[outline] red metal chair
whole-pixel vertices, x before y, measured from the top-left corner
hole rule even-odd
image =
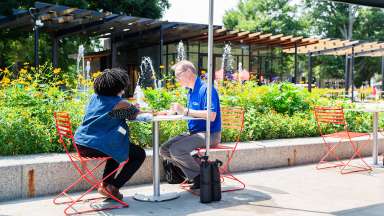
[[[52,200],[54,204],[68,204],[64,211],[65,215],[69,215],[78,214],[108,210],[128,207],[129,205],[125,202],[116,198],[111,194],[108,195],[119,204],[112,204],[105,207],[96,208],[92,208],[92,206],[97,206],[96,200],[101,199],[106,199],[106,197],[101,196],[89,198],[85,198],[89,193],[98,188],[105,179],[114,174],[129,161],[127,160],[120,164],[119,167],[104,178],[100,180],[95,175],[95,171],[102,167],[101,165],[112,157],[82,157],[79,152],[75,142],[71,126],[71,123],[69,114],[65,112],[55,112],[54,114],[57,132],[59,136],[59,141],[62,145],[73,166],[80,176],[80,177]],[[72,197],[67,193],[84,180],[91,186],[87,191],[76,197]],[[80,205],[81,202],[90,202],[90,208],[79,210],[75,209],[75,206]],[[69,152],[69,146],[73,145],[76,152]],[[89,163],[93,163],[92,167],[87,166]],[[79,165],[80,162],[81,168]]]
[[[242,134],[244,127],[244,109],[240,107],[222,107],[221,111],[222,125],[222,129],[226,132],[232,133],[236,133],[236,140],[234,145],[230,145],[218,144],[217,146],[210,148],[210,151],[226,151],[226,161],[224,161],[222,166],[219,168],[221,176],[222,183],[225,182],[225,179],[230,180],[237,183],[239,185],[225,189],[222,189],[222,192],[229,192],[233,191],[242,190],[245,188],[245,183],[240,180],[231,173],[229,169],[229,166],[237,149],[238,144],[240,141],[241,132]],[[185,189],[190,191],[189,186],[186,181],[181,184],[181,187]],[[197,151],[201,157],[205,151],[205,148],[198,148]]]
[[[340,174],[346,174],[354,172],[365,171],[371,171],[372,167],[365,161],[361,155],[361,149],[369,142],[363,143],[359,146],[351,139],[367,136],[370,141],[371,137],[369,133],[365,133],[351,132],[348,130],[348,126],[344,116],[343,108],[339,107],[315,107],[314,111],[319,131],[323,140],[324,147],[326,152],[319,162],[316,167],[318,170],[323,169],[335,167],[341,167]],[[340,160],[340,158],[336,152],[337,147],[347,140],[353,150],[353,154],[348,160],[347,162]],[[359,166],[355,165],[355,161],[352,161],[356,158],[363,164]],[[338,140],[336,143],[332,143],[326,140],[329,138]],[[330,130],[333,132],[329,134],[324,134],[324,129]],[[331,159],[330,156],[334,156],[336,161],[329,161],[326,159]]]

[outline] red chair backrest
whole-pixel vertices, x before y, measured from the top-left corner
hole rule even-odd
[[[59,142],[61,143],[67,154],[70,158],[72,161],[72,156],[69,151],[68,146],[73,145],[78,154],[78,150],[74,140],[74,136],[73,135],[71,122],[69,113],[65,112],[54,112],[54,116],[56,125],[56,129],[59,136]]]
[[[328,130],[332,129],[332,131],[338,131],[342,130],[347,131],[347,123],[344,116],[344,112],[342,107],[315,107],[314,111],[316,120],[320,134],[320,135],[324,135],[325,134],[323,130],[326,127],[328,127]]]
[[[244,127],[244,109],[240,107],[222,107],[221,112],[222,124],[222,128],[225,129],[231,129],[236,130],[240,133],[241,133]]]
[[[345,125],[346,123],[344,116],[343,108],[339,107],[315,107],[315,113],[316,121],[320,123],[333,124],[341,125]]]

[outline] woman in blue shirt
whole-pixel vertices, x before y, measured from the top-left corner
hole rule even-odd
[[[123,98],[124,90],[129,84],[129,78],[127,72],[121,69],[114,68],[104,70],[102,74],[94,80],[94,88],[95,94],[92,95],[89,103],[82,123],[76,131],[75,136],[75,141],[81,156],[88,157],[112,157],[112,159],[107,160],[103,175],[103,178],[116,169],[120,163],[128,159],[130,160],[123,167],[118,175],[112,175],[106,179],[98,189],[99,193],[108,196],[108,192],[114,196],[121,200],[124,196],[118,191],[133,175],[139,169],[146,157],[144,149],[131,143],[129,139],[129,131],[126,119],[131,120],[135,119],[140,110]]]

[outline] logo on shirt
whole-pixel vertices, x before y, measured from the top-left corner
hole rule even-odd
[[[192,102],[192,105],[197,106],[200,104],[197,102]]]

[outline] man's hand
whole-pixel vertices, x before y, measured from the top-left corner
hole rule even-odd
[[[184,106],[183,106],[178,103],[172,103],[171,106],[171,110],[175,112],[180,115],[181,113],[181,115],[185,113],[185,109]]]

